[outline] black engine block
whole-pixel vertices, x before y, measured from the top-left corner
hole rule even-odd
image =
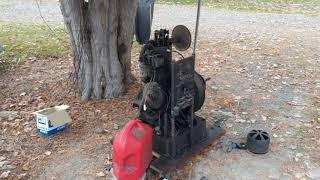
[[[184,58],[180,60],[182,62],[172,62],[172,53],[177,51],[172,51],[172,42],[169,36],[169,30],[162,29],[154,32],[154,40],[151,40],[142,48],[139,59],[141,76],[141,81],[146,84],[139,94],[133,106],[139,107],[140,113],[138,117],[150,125],[157,126],[159,123],[159,117],[162,117],[166,113],[170,115],[172,94],[171,96],[172,86],[177,86],[177,94],[179,94],[179,105],[180,110],[175,110],[178,112],[183,111],[186,107],[194,105],[194,113],[201,108],[204,102],[205,96],[205,82],[202,76],[194,71],[194,57],[185,58],[189,59],[189,63],[185,63]],[[178,66],[182,69],[176,74],[178,77],[176,84],[172,84],[172,68],[175,67],[171,64]],[[182,115],[176,125],[185,124],[186,119]],[[186,64],[189,68],[184,67]]]
[[[139,108],[139,113],[138,118],[150,125],[154,128],[154,133],[153,150],[165,156],[173,158],[182,155],[184,151],[190,150],[192,144],[202,140],[206,137],[206,121],[199,117],[197,117],[193,114],[202,107],[205,97],[205,89],[206,85],[202,76],[195,72],[194,68],[195,60],[194,56],[184,58],[181,53],[172,50],[172,44],[173,40],[169,35],[169,30],[161,29],[154,32],[154,39],[149,41],[142,48],[139,59],[141,75],[141,81],[145,83],[143,88],[138,95],[134,103],[135,107]],[[172,61],[172,53],[177,52],[181,58],[179,61]]]

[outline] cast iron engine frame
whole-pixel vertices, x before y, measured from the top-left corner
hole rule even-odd
[[[188,157],[202,149],[206,146],[211,144],[218,139],[225,133],[224,129],[217,125],[207,128],[206,120],[195,115],[195,111],[199,110],[203,104],[204,99],[205,83],[204,79],[195,70],[195,55],[176,61],[172,60],[172,40],[169,36],[169,30],[162,29],[154,32],[154,40],[150,40],[143,48],[140,55],[140,67],[142,71],[142,81],[147,84],[139,94],[134,104],[135,107],[139,107],[139,113],[138,118],[144,122],[154,127],[153,140],[153,151],[161,156],[152,162],[150,167],[160,173],[165,173],[178,167],[184,163]],[[157,107],[154,107],[152,101],[164,103],[161,105],[157,104]],[[149,89],[151,82],[155,82],[153,91]]]

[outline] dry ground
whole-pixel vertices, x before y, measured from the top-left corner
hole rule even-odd
[[[285,176],[291,179],[297,176],[307,177],[308,171],[319,166],[319,136],[320,132],[319,111],[319,60],[306,61],[302,60],[293,61],[286,59],[272,58],[268,60],[259,56],[254,52],[246,52],[238,51],[239,54],[228,55],[224,53],[226,47],[213,45],[203,46],[199,52],[198,70],[206,76],[213,78],[208,83],[206,104],[199,114],[211,120],[216,116],[223,115],[230,116],[226,122],[227,134],[223,139],[221,145],[208,148],[205,153],[195,157],[185,170],[179,171],[174,177],[184,180],[192,169],[192,179],[198,179],[202,176],[206,176],[210,179],[238,179],[252,179],[258,175],[263,175],[264,179],[270,178],[281,179]],[[131,102],[141,85],[137,82],[131,85],[126,96],[110,101],[104,101],[80,102],[78,96],[72,88],[72,82],[69,75],[72,69],[71,59],[50,59],[30,61],[11,70],[1,80],[1,110],[18,111],[18,116],[1,119],[1,156],[6,157],[15,168],[11,170],[11,178],[15,179],[25,174],[24,178],[39,179],[96,179],[99,172],[105,172],[104,167],[107,162],[107,154],[111,153],[110,140],[119,129],[130,119],[134,118],[137,111],[131,107]],[[29,113],[42,108],[66,103],[71,106],[69,111],[73,120],[69,129],[50,138],[46,138],[36,134],[34,117]],[[224,150],[225,142],[232,140],[240,140],[251,128],[262,128],[268,130],[272,136],[271,152],[264,156],[258,156],[242,151],[235,150],[229,153]],[[249,174],[245,173],[247,168],[253,169]],[[237,48],[230,46],[231,50],[235,52]],[[51,151],[51,155],[46,155],[47,151]],[[24,91],[27,95],[21,96]]]

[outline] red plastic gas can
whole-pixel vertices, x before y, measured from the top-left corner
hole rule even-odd
[[[130,120],[126,125],[120,132],[116,134],[113,145],[113,173],[118,180],[137,180],[141,178],[145,172],[149,165],[152,159],[152,135],[153,129],[148,125],[144,123],[139,120]]]

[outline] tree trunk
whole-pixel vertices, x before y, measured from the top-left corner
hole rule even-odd
[[[92,98],[100,99],[104,98],[108,99],[122,95],[126,90],[127,85],[131,82],[131,53],[132,41],[134,33],[134,24],[138,0],[90,0],[86,2],[83,0],[60,0],[61,8],[65,23],[70,35],[72,45],[74,54],[74,58],[76,77],[78,81],[78,85],[82,100],[88,100]]]

